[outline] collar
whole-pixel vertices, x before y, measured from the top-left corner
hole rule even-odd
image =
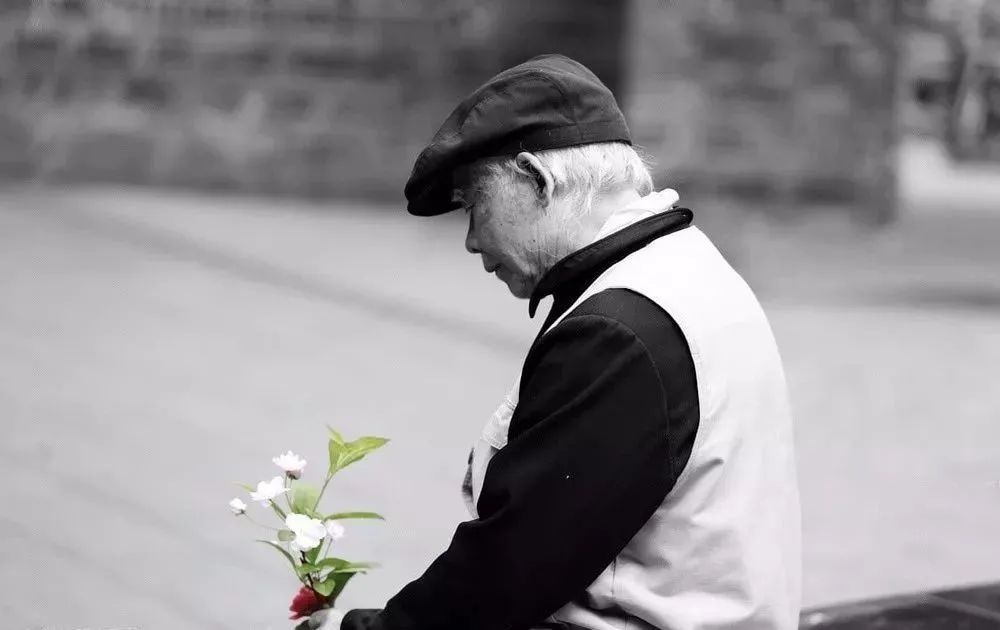
[[[693,212],[686,208],[674,208],[638,221],[595,241],[560,260],[542,277],[529,299],[529,316],[533,318],[541,300],[551,295],[555,299],[544,328],[571,305],[596,278],[617,262],[661,237],[692,225]]]

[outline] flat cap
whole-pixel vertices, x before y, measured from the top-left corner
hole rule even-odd
[[[631,138],[623,115],[612,93],[593,73],[580,63],[561,55],[542,55],[499,73],[477,89],[457,106],[417,158],[405,190],[409,213],[419,216],[433,216],[457,209],[452,200],[453,177],[456,169],[484,158],[513,156],[522,151],[540,151],[600,142],[618,141],[631,144]]]

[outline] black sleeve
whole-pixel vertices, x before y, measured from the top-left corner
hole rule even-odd
[[[670,441],[668,402],[657,364],[646,345],[630,328],[609,317],[587,314],[569,317],[537,341],[525,363],[519,400],[510,428],[508,444],[490,460],[478,505],[479,519],[460,524],[448,549],[422,575],[390,600],[384,610],[350,610],[342,624],[342,629],[393,630],[517,630],[535,625],[583,592],[612,561],[651,516],[674,485],[679,470]],[[676,326],[668,331],[673,345],[687,353],[686,343]]]

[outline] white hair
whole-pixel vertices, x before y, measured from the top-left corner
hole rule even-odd
[[[532,152],[553,178],[552,207],[543,215],[548,227],[540,232],[542,236],[532,244],[538,256],[549,266],[572,250],[573,236],[602,195],[635,190],[642,197],[654,191],[648,160],[630,145],[620,142],[605,142]],[[526,196],[535,196],[541,204],[536,180],[537,174],[525,167],[524,163],[511,156],[478,161],[459,173],[459,182],[455,192],[455,200],[466,204],[471,196],[485,196],[503,205],[515,207],[522,204]]]
[[[648,158],[640,154],[633,146],[620,142],[604,142],[540,151],[533,153],[550,172],[553,178],[553,197],[561,202],[565,202],[572,214],[578,217],[586,215],[592,207],[595,200],[602,195],[627,190],[634,190],[643,196],[653,192],[653,183]],[[529,175],[513,156],[481,162],[474,167],[476,187],[490,196],[504,189],[509,190],[520,182],[525,184],[525,175]]]

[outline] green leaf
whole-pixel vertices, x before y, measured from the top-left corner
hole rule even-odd
[[[389,440],[385,438],[370,436],[364,436],[351,442],[346,442],[341,434],[332,428],[328,427],[330,434],[328,445],[329,463],[328,474],[331,475],[351,464],[357,462],[369,453],[385,445]]]
[[[318,545],[304,554],[305,556],[306,562],[311,563],[309,564],[315,563],[322,549],[323,545]]]
[[[289,542],[295,538],[295,534],[290,530],[279,530],[277,533],[277,537],[279,541],[284,542]]]
[[[297,571],[300,576],[321,571],[328,568],[331,569],[330,575],[349,575],[363,572],[378,567],[376,563],[357,562],[357,563],[338,558],[329,557],[313,563],[306,563],[298,567]]]
[[[246,484],[240,483],[236,483],[237,486],[249,492],[253,492],[256,491],[256,487]]]
[[[379,568],[380,564],[369,562],[351,562],[346,565],[335,570],[338,573],[349,573],[364,572],[371,569]]]
[[[293,558],[289,552],[276,543],[272,541],[261,539],[257,541],[268,545],[278,550],[289,562],[292,566],[293,570],[297,570],[297,566]]]
[[[305,575],[310,574],[319,570],[315,565],[305,563],[296,568],[296,572],[300,577]]]
[[[330,606],[335,606],[337,598],[354,575],[352,572],[348,574],[331,574],[321,582],[315,583],[313,587],[316,592],[327,598]]]
[[[339,442],[332,438],[328,442],[328,450],[329,462],[328,475],[332,476],[334,474],[341,468],[341,464],[346,452],[346,446],[343,442]]]
[[[372,519],[385,520],[385,518],[378,513],[370,512],[343,512],[341,513],[333,513],[322,518],[323,521],[335,520],[358,519]]]
[[[347,582],[356,574],[350,573],[352,574],[334,574],[336,577],[335,584],[336,584],[329,596],[330,598],[331,606],[335,605],[336,600],[347,584]]]
[[[330,434],[332,440],[335,440],[338,444],[343,445],[345,444],[345,441],[340,433],[328,425],[327,426],[328,430]]]
[[[352,564],[348,561],[340,558],[330,557],[326,557],[313,565],[317,570],[329,567],[335,569],[346,567]]]
[[[336,573],[352,573],[364,571],[378,567],[379,565],[375,563],[365,562],[352,562],[340,558],[328,557],[314,565],[320,568],[331,567]]]
[[[356,565],[335,570],[330,573],[335,574],[347,574],[366,573],[369,569],[378,568],[379,565],[375,564],[370,564],[360,563]]]
[[[339,581],[343,579],[342,577],[335,575],[330,575],[324,580],[318,583],[314,583],[313,588],[316,592],[325,597],[330,597],[337,589]]]
[[[387,438],[375,436],[364,436],[351,443],[355,448],[363,448],[366,452],[380,448],[391,441]]]
[[[297,513],[312,516],[315,514],[315,508],[319,495],[319,489],[305,482],[294,482],[292,488],[291,511]]]
[[[365,436],[347,444],[347,453],[339,468],[343,468],[358,461],[371,452],[385,445],[389,440],[385,438]]]

